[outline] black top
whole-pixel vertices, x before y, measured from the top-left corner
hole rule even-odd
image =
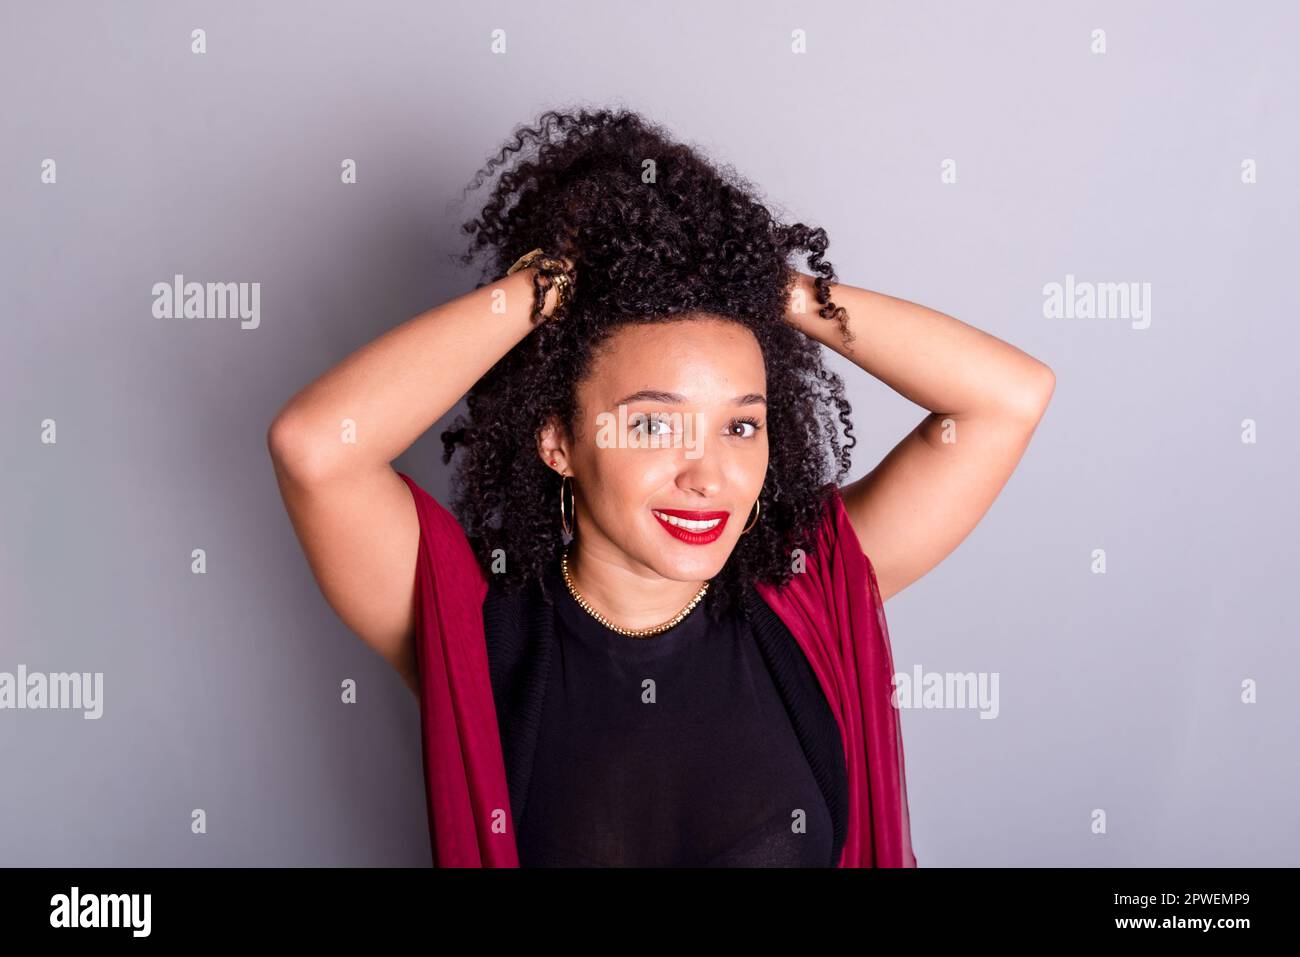
[[[844,841],[847,789],[840,733],[816,678],[790,632],[751,589],[749,619],[737,613],[714,624],[701,604],[674,628],[648,638],[629,638],[603,626],[575,603],[556,565],[545,576],[549,606],[534,585],[526,598],[512,600],[491,587],[485,606],[485,624],[521,866],[827,867],[835,865]]]

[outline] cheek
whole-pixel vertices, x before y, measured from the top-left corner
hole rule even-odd
[[[727,478],[735,489],[758,489],[766,479],[770,463],[767,448],[764,446],[753,449],[751,454],[738,455],[731,460]]]
[[[676,473],[676,467],[669,456],[655,454],[651,451],[634,449],[600,449],[594,455],[592,474],[596,481],[625,501],[650,497],[666,484],[671,484]]]
[[[672,470],[654,461],[654,456],[638,454],[638,450],[597,449],[590,468],[591,497],[599,502],[598,507],[615,525],[638,521],[636,517],[630,515],[629,509],[651,500],[672,477]]]

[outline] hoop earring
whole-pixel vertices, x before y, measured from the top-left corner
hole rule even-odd
[[[561,523],[564,533],[571,536],[573,535],[572,524],[566,512],[565,505],[565,483],[569,482],[569,476],[566,475],[562,477],[560,492],[560,505]],[[575,503],[568,510],[569,515],[573,515]],[[570,482],[570,499],[574,498]]]
[[[759,515],[761,503],[761,494],[759,499],[755,501],[755,514],[753,520],[742,530],[742,535],[746,533],[757,523]]]

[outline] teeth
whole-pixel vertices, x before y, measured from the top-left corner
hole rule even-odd
[[[705,521],[695,521],[683,519],[660,512],[652,509],[653,514],[670,524],[678,526],[690,531],[700,532],[710,530],[718,525],[721,519],[713,519]]]

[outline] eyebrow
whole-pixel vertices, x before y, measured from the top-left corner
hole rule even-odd
[[[687,401],[681,394],[659,390],[648,389],[637,391],[617,401],[615,405],[629,404],[638,401],[650,401],[671,404],[681,404]],[[765,397],[758,393],[748,393],[732,398],[732,404],[742,405],[761,404],[767,406]]]

